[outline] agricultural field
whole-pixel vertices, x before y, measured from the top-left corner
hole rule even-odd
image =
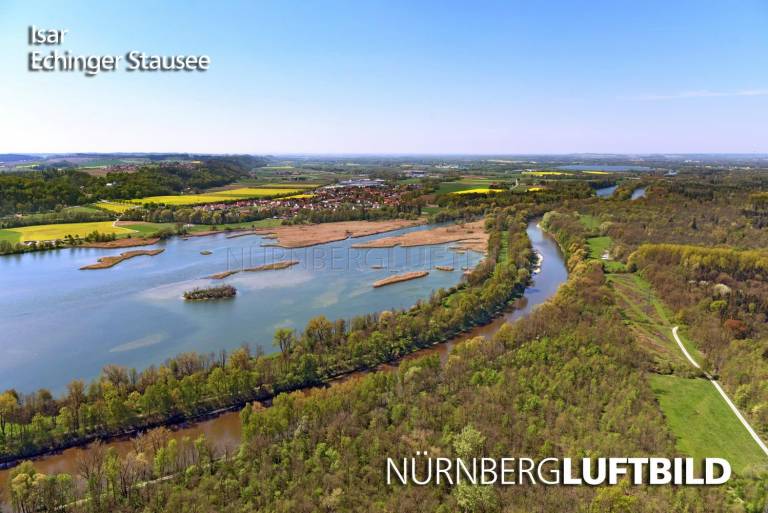
[[[559,171],[523,171],[521,174],[523,175],[540,177],[559,176],[569,176],[575,174],[571,172]]]
[[[447,194],[476,189],[489,189],[491,184],[498,183],[496,180],[486,178],[474,177],[467,177],[456,181],[442,182],[437,190],[437,194]]]
[[[301,193],[301,189],[296,187],[286,188],[261,188],[245,187],[236,189],[224,190],[199,194],[160,196],[147,197],[131,200],[131,202],[136,204],[155,203],[171,205],[197,205],[201,204],[243,200],[248,199],[273,197],[289,195]]]
[[[290,199],[308,199],[314,197],[315,195],[311,193],[303,193],[301,194],[296,194],[289,196],[284,197],[279,199],[289,200]]]
[[[0,240],[6,240],[12,243],[21,242],[50,240],[63,239],[68,235],[84,237],[95,231],[104,234],[114,233],[118,236],[136,234],[135,230],[129,229],[124,227],[114,226],[111,221],[100,222],[55,224],[22,227],[0,230]]]
[[[474,188],[461,190],[450,193],[453,194],[484,194],[504,192],[502,189],[493,189],[486,187],[478,187]]]
[[[121,214],[128,210],[138,207],[135,203],[125,202],[119,202],[101,201],[92,205],[96,208],[106,210],[113,213]]]

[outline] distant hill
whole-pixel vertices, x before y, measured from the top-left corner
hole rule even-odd
[[[35,160],[39,160],[39,158],[33,155],[17,154],[0,154],[0,163],[11,163],[15,162]]]

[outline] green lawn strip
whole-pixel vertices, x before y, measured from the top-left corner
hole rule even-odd
[[[741,474],[751,467],[768,468],[768,460],[716,390],[706,379],[690,379],[667,375],[650,375],[649,381],[672,432],[677,440],[676,447],[684,454],[695,458],[718,457],[727,459],[735,472]]]
[[[501,246],[499,256],[499,261],[503,263],[507,261],[509,256],[509,231],[501,231]]]
[[[263,220],[215,225],[196,225],[188,228],[189,233],[214,230],[214,229],[222,231],[228,230],[256,228],[273,228],[282,224],[282,220],[278,219],[263,219]]]
[[[136,231],[141,235],[146,236],[151,236],[163,230],[175,230],[177,224],[173,223],[143,223],[139,224],[133,224],[126,227]]]
[[[21,234],[19,232],[15,232],[10,230],[0,230],[0,240],[4,240],[14,244],[20,242],[21,238]]]
[[[104,211],[91,205],[84,205],[82,206],[74,206],[65,208],[61,211],[69,213],[87,213],[91,214],[96,213],[101,213]]]
[[[598,229],[601,223],[600,219],[595,216],[588,214],[579,214],[579,220],[587,229],[594,230]]]
[[[632,279],[634,284],[642,293],[644,297],[648,297],[650,292],[650,300],[657,314],[664,324],[661,326],[666,329],[662,331],[673,344],[677,345],[671,332],[672,327],[676,324],[673,319],[673,315],[662,301],[658,299],[651,289],[650,283],[646,281],[643,277],[637,274],[632,274]],[[681,325],[681,330],[678,334],[684,346],[690,355],[700,364],[703,362],[704,358],[694,343],[687,338],[684,334],[685,327]]]

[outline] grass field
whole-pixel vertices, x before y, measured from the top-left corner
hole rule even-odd
[[[705,379],[684,377],[680,375],[649,374],[649,381],[670,429],[677,439],[677,449],[686,455],[697,458],[708,457],[724,457],[730,462],[735,472],[742,472],[751,466],[768,465],[768,461],[714,387]],[[622,315],[640,347],[661,359],[674,364],[676,373],[694,370],[683,356],[672,336],[671,329],[674,324],[668,308],[656,297],[647,281],[637,274],[612,274],[606,276],[613,290]],[[697,361],[702,362],[702,356],[689,340],[681,337],[686,348]]]
[[[719,457],[727,459],[736,473],[742,473],[750,467],[768,468],[768,460],[713,386],[705,379],[690,379],[674,376],[650,375],[651,388],[657,397],[670,429],[677,439],[676,447],[681,452],[694,458]]]
[[[263,197],[269,197],[289,195],[302,192],[300,188],[293,187],[289,188],[266,188],[246,187],[242,188],[199,194],[162,196],[155,196],[131,200],[132,203],[140,204],[149,203],[160,203],[170,205],[193,205],[231,201]]]
[[[57,224],[43,225],[23,227],[0,230],[0,240],[7,240],[12,243],[19,242],[62,239],[69,235],[83,237],[95,231],[105,234],[113,233],[117,235],[121,235],[136,234],[136,231],[122,227],[114,227],[111,221],[100,222]]]

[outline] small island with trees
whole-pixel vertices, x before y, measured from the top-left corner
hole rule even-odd
[[[232,298],[236,296],[237,292],[236,288],[230,285],[225,285],[221,286],[204,288],[197,288],[184,292],[183,296],[184,300],[189,301],[210,300]]]

